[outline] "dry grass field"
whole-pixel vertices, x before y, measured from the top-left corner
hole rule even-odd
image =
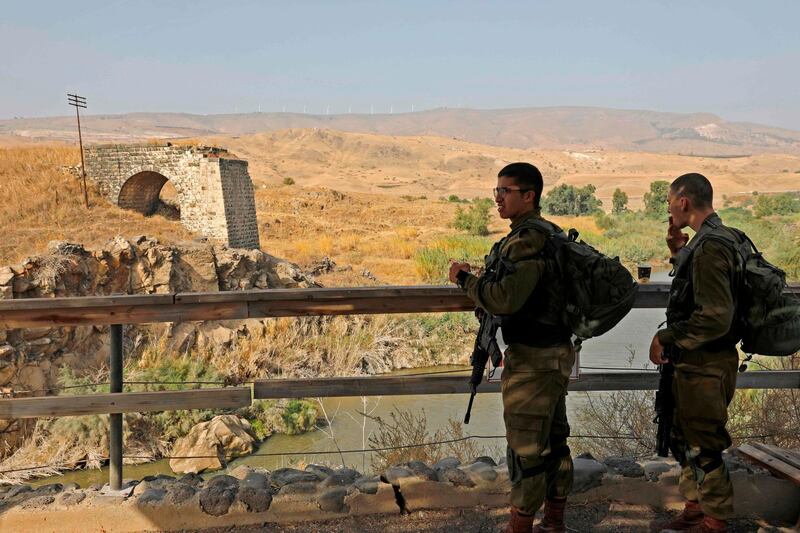
[[[492,213],[488,238],[464,237],[454,243],[452,221],[460,203],[446,200],[453,195],[462,198],[487,198],[499,168],[513,160],[534,161],[543,171],[547,190],[557,184],[594,184],[606,210],[610,209],[612,191],[618,187],[628,193],[631,209],[641,208],[643,195],[652,180],[673,178],[684,171],[702,171],[714,181],[719,206],[722,197],[745,197],[755,190],[764,192],[800,189],[800,156],[773,154],[731,158],[716,158],[624,152],[551,150],[531,151],[482,145],[439,137],[396,137],[315,129],[291,130],[245,136],[211,137],[180,141],[219,145],[248,160],[255,189],[262,249],[308,267],[328,256],[340,267],[318,278],[326,285],[403,284],[431,282],[430,265],[421,264],[420,251],[430,247],[462,255],[452,258],[479,260],[490,243],[505,232],[508,224]],[[59,239],[97,246],[118,234],[128,237],[146,233],[169,243],[195,237],[176,221],[122,210],[97,196],[90,187],[90,210],[84,208],[79,181],[65,168],[79,163],[78,149],[66,145],[18,144],[0,148],[0,220],[6,232],[0,244],[0,264],[12,263],[44,251],[48,241]],[[555,221],[590,234],[602,233],[591,217]]]
[[[700,172],[712,179],[718,197],[753,192],[775,192],[800,189],[800,155],[766,154],[729,158],[699,157],[636,152],[551,150],[523,150],[478,144],[440,137],[412,136],[390,136],[317,129],[294,129],[244,136],[204,137],[196,140],[208,144],[223,146],[249,161],[251,174],[257,186],[279,184],[288,177],[300,186],[318,186],[349,192],[367,192],[398,195],[425,196],[430,199],[454,194],[462,198],[488,197],[497,173],[505,164],[515,161],[530,161],[541,169],[545,179],[545,189],[563,183],[577,185],[594,184],[606,210],[610,209],[613,190],[619,187],[629,195],[631,208],[641,208],[643,195],[653,180],[672,180],[685,172]]]

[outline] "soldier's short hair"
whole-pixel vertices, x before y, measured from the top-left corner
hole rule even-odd
[[[543,186],[543,180],[542,175],[538,168],[529,163],[523,162],[516,162],[506,166],[498,173],[498,177],[509,177],[514,179],[516,183],[521,188],[534,190],[535,194],[534,206],[539,209]]]
[[[680,197],[686,197],[690,199],[695,207],[711,207],[713,202],[713,189],[709,180],[701,174],[697,173],[687,173],[676,178],[672,183],[670,187],[673,193]]]

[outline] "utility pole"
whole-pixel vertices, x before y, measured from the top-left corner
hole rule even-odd
[[[86,177],[84,157],[84,153],[82,143],[82,136],[81,131],[79,109],[82,108],[87,109],[86,98],[75,94],[68,94],[68,104],[75,107],[76,111],[81,157],[81,166],[83,185],[83,189],[85,201],[85,205],[87,209],[89,208],[88,193],[86,182]]]

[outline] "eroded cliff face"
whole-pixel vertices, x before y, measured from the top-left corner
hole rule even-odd
[[[21,264],[0,268],[0,299],[46,298],[122,294],[144,294],[186,292],[204,292],[277,288],[301,288],[316,285],[294,264],[257,250],[232,249],[200,241],[169,245],[161,244],[154,239],[142,236],[129,240],[118,236],[99,249],[86,249],[82,245],[56,241],[49,243],[47,254],[26,259]],[[80,373],[82,369],[95,368],[108,359],[108,327],[81,326],[71,327],[0,330],[0,390],[3,396],[44,396],[56,387],[60,368],[67,366]],[[228,338],[232,330],[218,323],[162,324],[161,331],[170,336],[179,328],[181,348],[187,349],[196,344],[217,343],[220,336]],[[16,446],[25,433],[25,425],[15,420],[0,420],[0,457]],[[126,327],[126,352],[134,348],[143,336],[137,327]]]

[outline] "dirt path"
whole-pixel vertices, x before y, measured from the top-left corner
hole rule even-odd
[[[260,526],[203,530],[204,533],[253,532],[275,533],[279,532],[292,533],[448,533],[500,533],[506,522],[508,510],[504,508],[494,509],[471,509],[418,511],[407,515],[390,515],[355,517],[321,522],[310,522],[285,525],[267,524]],[[671,517],[668,513],[659,512],[647,506],[631,505],[614,502],[605,502],[597,504],[568,506],[567,521],[570,531],[627,532],[651,531],[651,526]],[[792,531],[791,528],[779,528],[742,519],[731,524],[728,531],[733,533],[744,532],[771,532]]]

